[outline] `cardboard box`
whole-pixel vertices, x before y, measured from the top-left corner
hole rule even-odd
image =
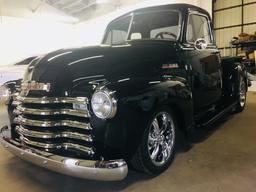
[[[255,51],[253,52],[249,54],[248,53],[248,58],[251,60],[255,60]]]
[[[242,57],[244,59],[248,58],[247,57],[246,53],[243,51],[239,51],[237,55],[238,57]]]

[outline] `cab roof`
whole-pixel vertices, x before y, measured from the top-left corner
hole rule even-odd
[[[136,9],[127,13],[122,15],[115,19],[110,22],[111,23],[117,20],[118,20],[123,17],[129,15],[133,13],[140,13],[154,11],[164,11],[168,10],[173,9],[177,10],[184,14],[185,14],[189,11],[193,11],[201,13],[207,15],[210,19],[210,14],[204,9],[194,5],[188,4],[181,3],[177,4],[173,4],[159,5],[142,8]]]

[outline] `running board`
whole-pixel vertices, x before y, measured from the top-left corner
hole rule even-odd
[[[206,127],[210,125],[218,120],[222,117],[227,113],[231,111],[237,104],[237,102],[236,102],[232,104],[220,112],[216,115],[209,119],[208,121],[197,125],[198,128],[202,127]]]

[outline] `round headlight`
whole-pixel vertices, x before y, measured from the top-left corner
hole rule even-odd
[[[117,108],[116,104],[117,102],[112,95],[113,94],[109,91],[105,90],[104,91],[100,90],[100,91],[95,92],[92,97],[91,103],[92,109],[94,113],[98,118],[105,119],[113,118],[115,116]]]
[[[10,89],[3,85],[3,86],[0,87],[0,104],[8,104],[9,100],[10,100],[10,96],[11,94]]]

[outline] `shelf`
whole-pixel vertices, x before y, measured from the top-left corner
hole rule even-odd
[[[236,47],[238,48],[239,47],[245,47],[256,46],[256,40],[251,40],[253,41],[249,41],[237,42],[232,42],[231,44]]]

